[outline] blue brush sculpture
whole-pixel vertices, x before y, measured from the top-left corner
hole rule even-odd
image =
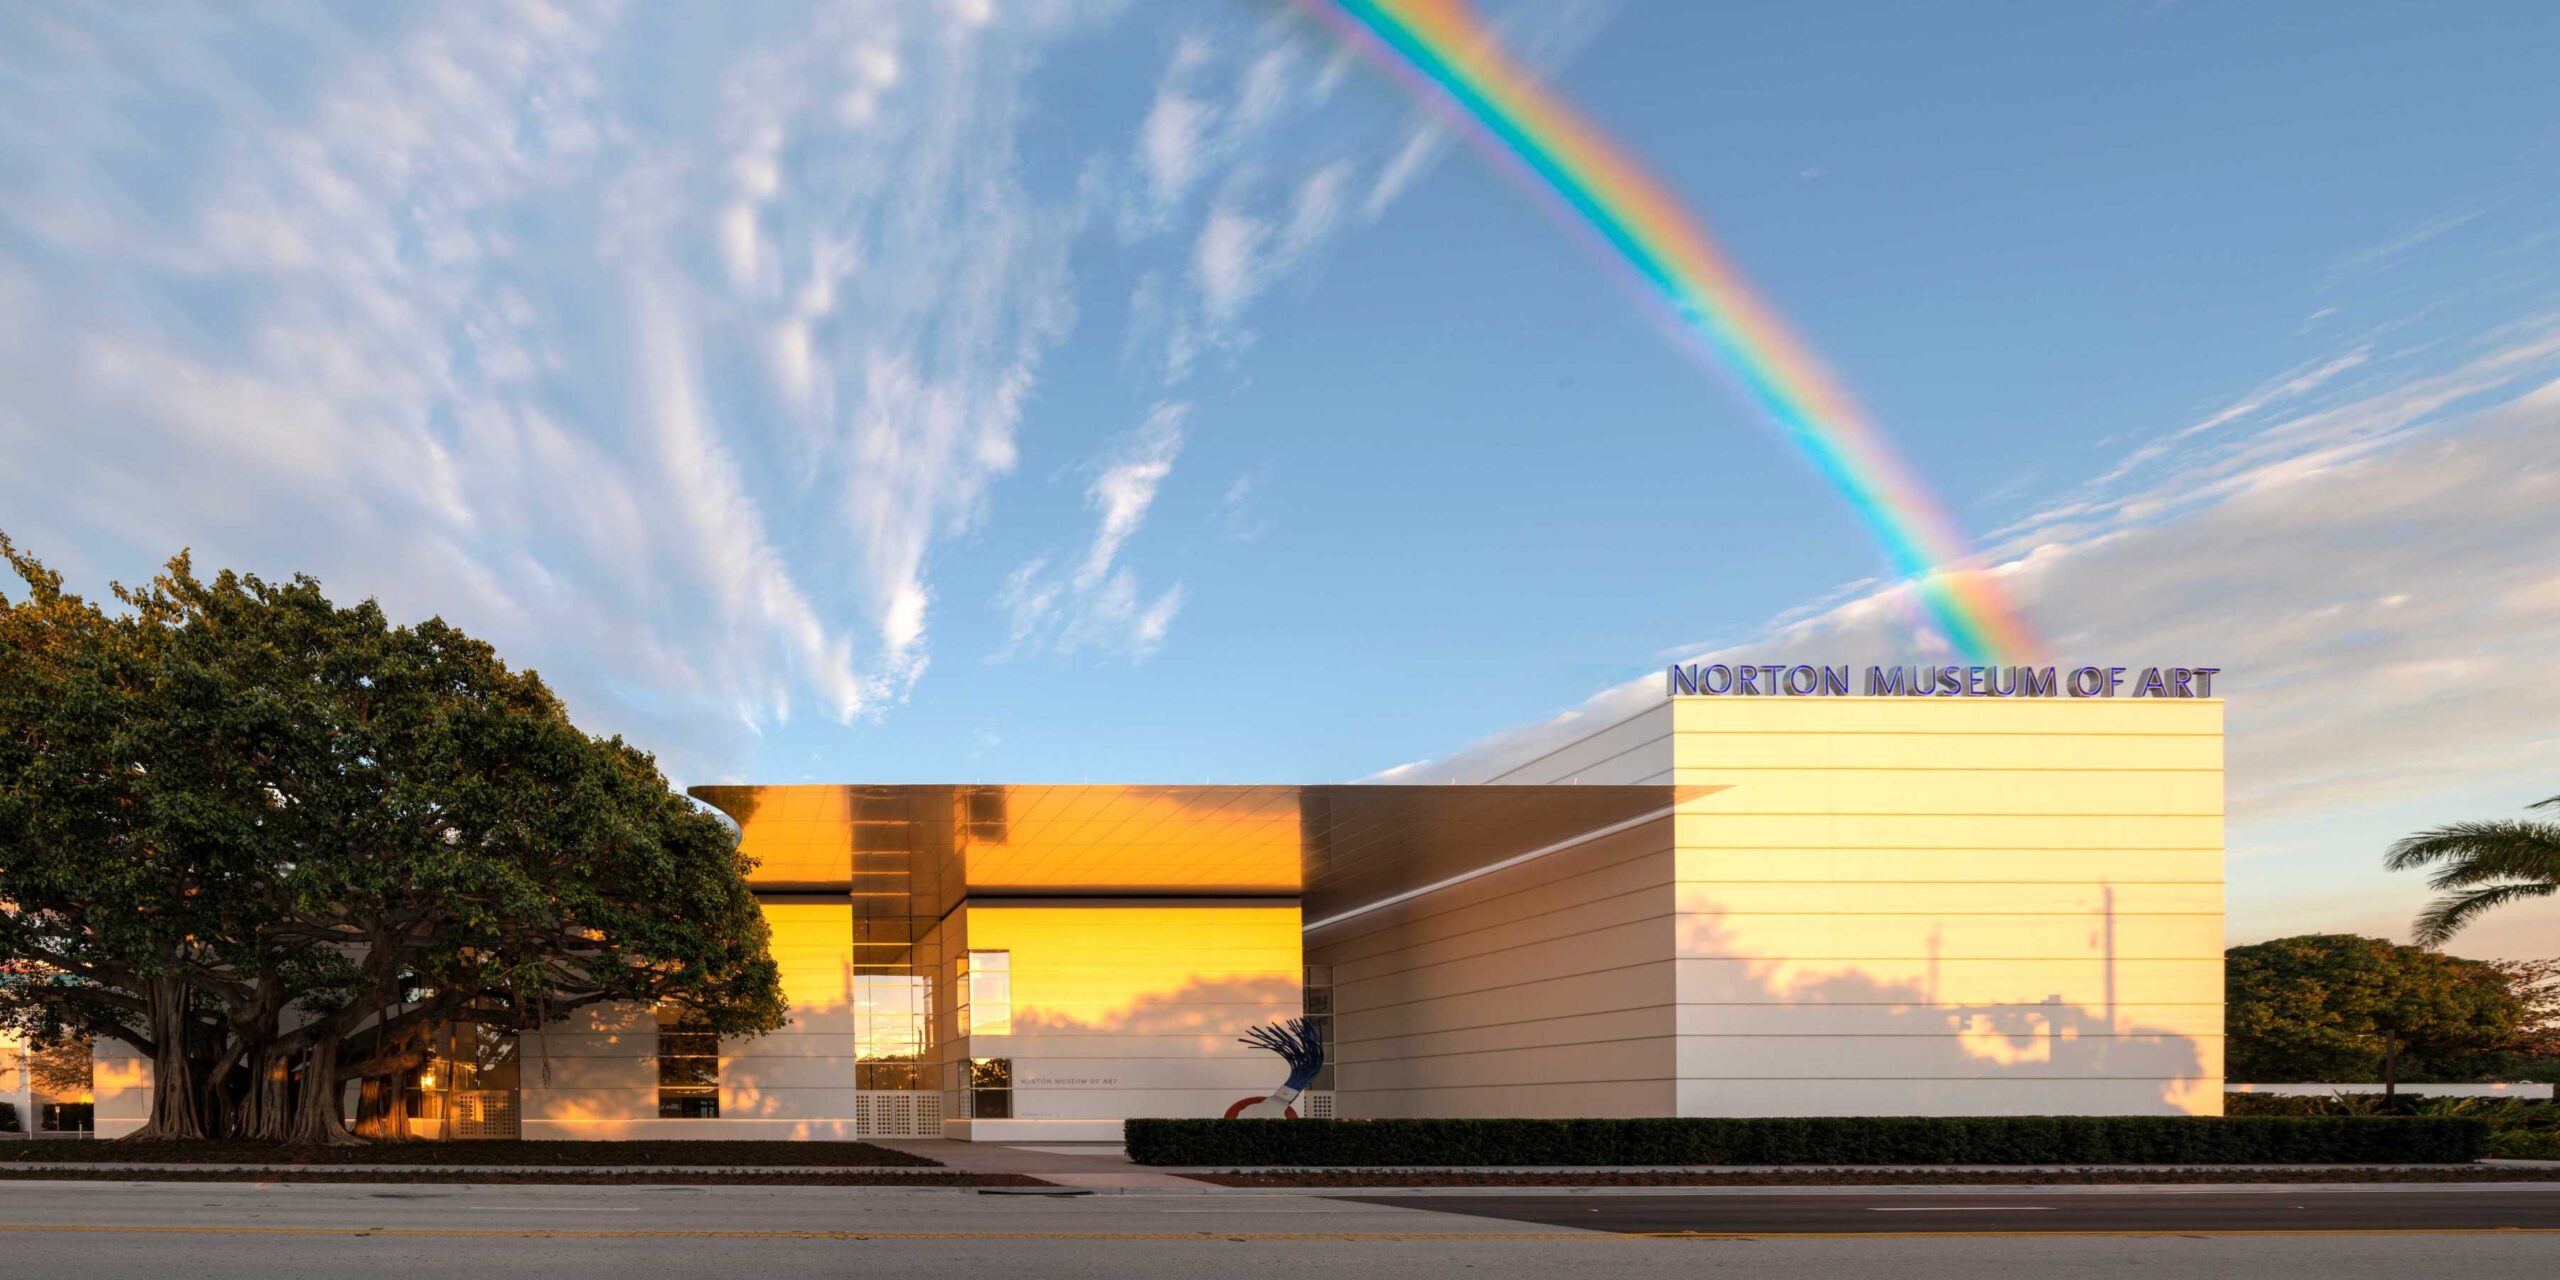
[[[1283,1086],[1239,1113],[1239,1118],[1287,1118],[1289,1108],[1323,1069],[1326,1050],[1320,1029],[1301,1016],[1276,1025],[1258,1026],[1239,1039],[1239,1043],[1265,1048],[1281,1056],[1291,1069]]]

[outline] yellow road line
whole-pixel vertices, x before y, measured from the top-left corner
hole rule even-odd
[[[1752,1239],[2023,1239],[2057,1237],[2090,1238],[2535,1235],[2560,1234],[2560,1228],[2498,1227],[2483,1228],[2233,1229],[2118,1229],[1899,1231],[1717,1231],[1619,1232],[1589,1231],[1500,1233],[1344,1232],[1288,1233],[1227,1231],[1175,1232],[918,1232],[853,1230],[586,1230],[130,1224],[0,1224],[0,1233],[183,1234],[240,1236],[554,1239],[577,1240],[655,1239],[860,1241],[864,1240],[1170,1242],[1511,1242]]]

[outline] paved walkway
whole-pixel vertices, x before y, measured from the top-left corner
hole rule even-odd
[[[1339,1195],[1359,1192],[1358,1188],[1223,1187],[1188,1175],[1231,1171],[1231,1167],[1150,1168],[1133,1164],[1118,1143],[1012,1145],[932,1139],[870,1139],[875,1144],[940,1162],[938,1167],[720,1165],[712,1166],[483,1166],[461,1165],[5,1161],[0,1168],[63,1171],[110,1169],[140,1173],[204,1170],[287,1173],[310,1171],[468,1173],[476,1171],[568,1174],[803,1173],[854,1173],[899,1176],[952,1172],[1024,1175],[1062,1187],[1103,1192],[1180,1192],[1227,1195]],[[1652,1166],[1601,1168],[1552,1166],[1416,1167],[1370,1169],[1381,1176],[1437,1172],[1546,1174],[1715,1172],[1725,1174],[1816,1172],[1811,1166]],[[1547,1189],[1550,1193],[1662,1194],[1875,1192],[1886,1188],[1863,1185],[1852,1187],[1563,1187]],[[1840,1168],[1839,1173],[1907,1173],[1919,1178],[1956,1171],[2028,1175],[2092,1168],[2086,1165],[2038,1166],[1915,1166]],[[2232,1174],[2313,1167],[2344,1172],[2370,1172],[2447,1166],[2377,1165],[2211,1165],[2215,1171]],[[1530,1193],[1534,1188],[1380,1188],[1397,1194],[1502,1195]],[[2168,1184],[2159,1190],[2229,1191],[2260,1184]],[[2085,1187],[2048,1187],[2041,1190],[2100,1192],[2136,1189],[2138,1184],[2102,1184]],[[2479,1165],[2530,1168],[2560,1165],[2552,1161],[2486,1160]],[[1252,1169],[1264,1173],[1330,1172],[1342,1166],[1274,1167]],[[2106,1166],[2120,1172],[2172,1172],[2199,1166]],[[2285,1184],[2262,1185],[2343,1189],[2357,1184]],[[2460,1184],[2374,1184],[2381,1187],[2443,1186]],[[2501,1187],[2529,1187],[2537,1184],[2497,1183]]]
[[[1011,1145],[932,1139],[870,1139],[871,1143],[937,1161],[940,1167],[792,1166],[747,1164],[610,1166],[508,1165],[246,1162],[241,1163],[14,1161],[0,1162],[0,1168],[60,1171],[109,1169],[140,1172],[215,1170],[230,1172],[299,1172],[430,1173],[441,1176],[478,1171],[561,1174],[812,1173],[853,1173],[894,1177],[952,1172],[1025,1175],[1066,1187],[1093,1189],[1208,1189],[1210,1185],[1178,1174],[1135,1166],[1117,1143]]]

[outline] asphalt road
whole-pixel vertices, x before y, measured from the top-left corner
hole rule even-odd
[[[2537,1202],[2501,1208],[2519,1192],[2278,1192],[2231,1207],[2232,1193],[2002,1193],[2001,1215],[1869,1212],[1889,1208],[1956,1209],[1992,1198],[1985,1191],[1643,1196],[1545,1195],[1371,1197],[1131,1195],[1049,1198],[906,1190],[734,1187],[584,1187],[0,1182],[0,1279],[62,1275],[275,1280],[367,1274],[617,1280],[674,1275],[790,1280],[890,1267],[888,1274],[1242,1278],[1362,1270],[1404,1275],[1692,1277],[1703,1271],[1790,1279],[1890,1266],[1897,1280],[1979,1280],[1993,1267],[2015,1274],[2143,1277],[2248,1273],[2252,1280],[2405,1280],[2414,1274],[2546,1278],[2560,1259],[2560,1234],[2437,1230],[2453,1221],[2542,1214]],[[2357,1197],[2359,1229],[2407,1214],[2426,1217],[2426,1233],[2068,1235],[2015,1222],[2065,1210],[2090,1223],[2151,1211],[2154,1231],[2204,1213],[2298,1231],[2291,1203]],[[1832,1230],[1803,1224],[1923,1219],[1946,1236],[1775,1235],[1672,1238],[1616,1234],[1670,1223],[1673,1230]],[[2030,1213],[2025,1206],[2067,1199],[2089,1203]]]
[[[2560,1265],[2560,1186],[2492,1185],[2473,1187],[2305,1186],[2245,1191],[2183,1186],[2133,1190],[2105,1187],[1898,1191],[1839,1189],[1821,1193],[1675,1194],[1578,1198],[1536,1193],[1442,1199],[1426,1203],[1437,1212],[1618,1233],[1728,1232],[1770,1234],[2169,1232],[2546,1231]],[[1413,1206],[1411,1198],[1357,1197],[1363,1204]]]

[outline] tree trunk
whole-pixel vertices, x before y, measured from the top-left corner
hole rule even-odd
[[[146,993],[154,1045],[151,1111],[145,1124],[128,1137],[136,1141],[197,1140],[203,1139],[196,1076],[189,1049],[188,991],[183,983],[174,977],[155,977],[148,981]]]
[[[2386,1109],[2390,1108],[2396,1099],[2396,1086],[2397,1082],[2396,1063],[2399,1044],[2396,1035],[2386,1033],[2384,1040],[2383,1072],[2385,1088],[2383,1097]]]
[[[240,1132],[237,1099],[228,1077],[237,1070],[236,1065],[229,1065],[219,1063],[202,1084],[202,1114],[205,1132],[211,1137],[236,1137]]]
[[[283,1141],[287,1138],[293,1110],[292,1068],[293,1050],[270,1044],[251,1055],[252,1073],[240,1113],[239,1137],[256,1141]]]
[[[405,1140],[412,1137],[401,1088],[402,1074],[395,1073],[363,1076],[360,1086],[355,1133],[362,1138],[387,1141]]]
[[[204,1129],[209,1138],[239,1138],[243,1133],[242,1108],[257,1063],[250,1045],[235,1041],[206,1069],[200,1082]]]
[[[364,1140],[349,1132],[344,1121],[341,1080],[338,1064],[338,1042],[335,1034],[328,1033],[324,1023],[323,1034],[316,1036],[305,1056],[299,1086],[295,1091],[293,1117],[287,1140],[298,1145],[363,1145]]]

